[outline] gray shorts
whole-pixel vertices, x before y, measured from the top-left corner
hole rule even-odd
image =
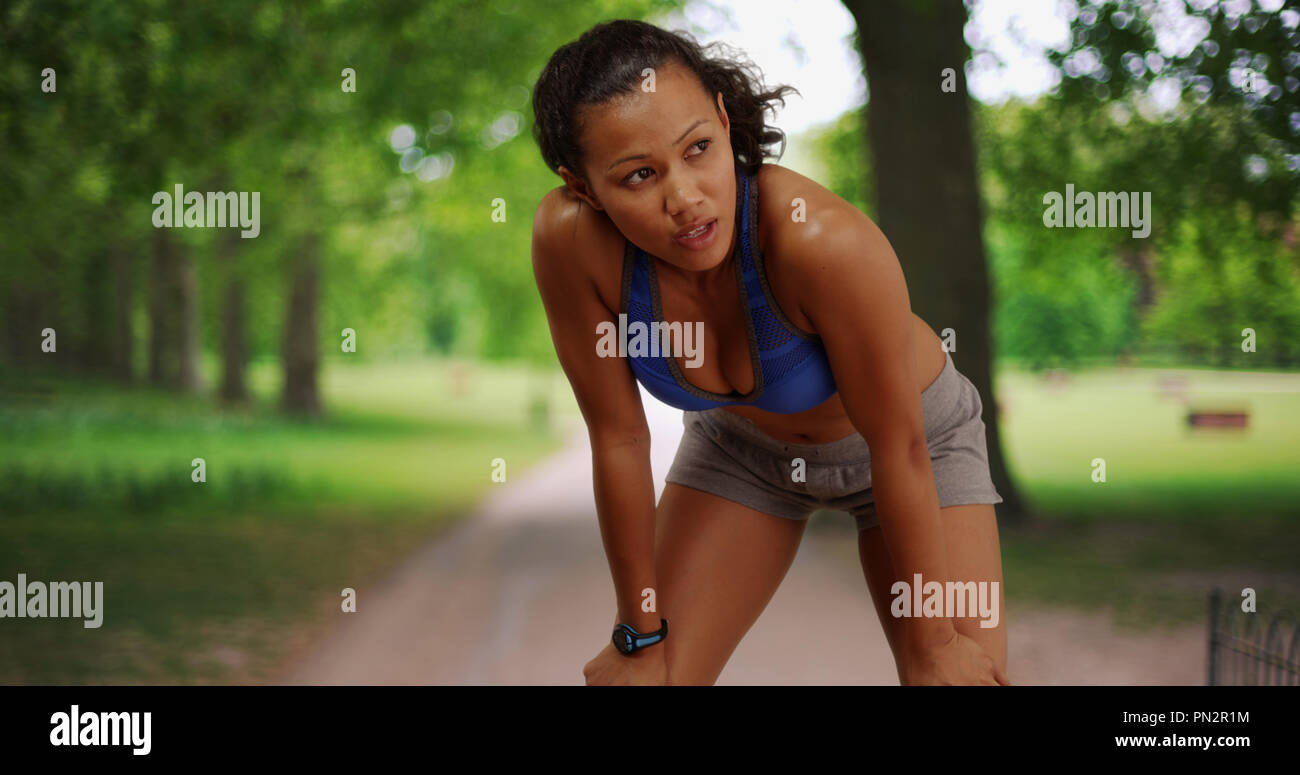
[[[795,444],[776,439],[761,431],[752,421],[720,408],[683,412],[684,434],[665,481],[708,492],[763,512],[790,519],[805,520],[818,509],[850,512],[860,531],[879,526],[872,490],[869,449],[860,432],[826,444]],[[990,477],[981,398],[975,386],[957,370],[949,353],[945,352],[945,365],[936,379],[921,393],[923,418],[940,508],[953,505],[1003,502]],[[795,458],[803,458],[804,481],[795,481]]]

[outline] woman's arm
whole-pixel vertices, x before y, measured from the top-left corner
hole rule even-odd
[[[904,276],[893,249],[877,226],[856,208],[825,195],[809,202],[807,222],[783,224],[777,248],[798,265],[800,307],[822,337],[845,410],[871,450],[871,482],[882,531],[897,577],[912,586],[915,573],[924,581],[948,582],[947,555],[940,518],[938,497],[930,463],[914,357],[913,320]],[[914,654],[949,643],[957,633],[950,618],[910,616],[901,623],[905,652]]]
[[[871,451],[871,482],[882,531],[896,578],[912,588],[919,573],[921,583],[950,581],[937,491],[929,457],[912,333],[913,321],[904,275],[892,247],[876,225],[857,209],[823,189],[809,199],[807,222],[784,224],[787,255],[793,255],[801,309],[822,337],[845,409]],[[920,616],[916,612],[901,621],[900,676],[904,684],[1009,684],[988,653],[974,640],[958,632],[950,618]]]
[[[617,313],[606,306],[597,292],[592,270],[597,261],[609,261],[609,256],[595,255],[592,225],[582,219],[595,217],[589,207],[576,207],[556,190],[544,197],[533,220],[532,254],[534,274],[547,316],[557,357],[571,385],[588,430],[593,459],[593,487],[602,537],[615,588],[618,620],[642,632],[660,629],[659,613],[641,611],[642,590],[656,586],[654,549],[655,513],[653,482],[649,455],[650,437],[638,388],[625,359],[598,357],[596,348],[598,323],[617,321]]]

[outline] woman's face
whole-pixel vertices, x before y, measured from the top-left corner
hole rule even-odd
[[[729,254],[735,237],[736,167],[729,137],[729,123],[720,93],[712,98],[689,69],[674,62],[656,69],[652,92],[645,78],[636,92],[599,106],[589,106],[581,113],[585,123],[580,141],[584,150],[588,186],[562,166],[560,172],[571,189],[596,209],[603,210],[629,240],[654,255],[685,270],[705,270],[719,265]],[[695,225],[715,221],[700,240],[688,245],[675,238]]]

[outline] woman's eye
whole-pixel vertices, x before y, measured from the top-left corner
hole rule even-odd
[[[641,182],[645,179],[635,177],[643,171],[653,171],[647,167],[643,167],[628,175],[624,180],[625,183],[637,183]],[[699,147],[703,144],[711,144],[711,138],[705,138],[692,144],[692,148],[699,148],[700,154],[692,154],[692,156],[697,156],[703,153],[707,147]]]

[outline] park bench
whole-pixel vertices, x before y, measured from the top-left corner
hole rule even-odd
[[[1247,410],[1189,410],[1187,417],[1188,426],[1192,428],[1247,428],[1249,415]]]

